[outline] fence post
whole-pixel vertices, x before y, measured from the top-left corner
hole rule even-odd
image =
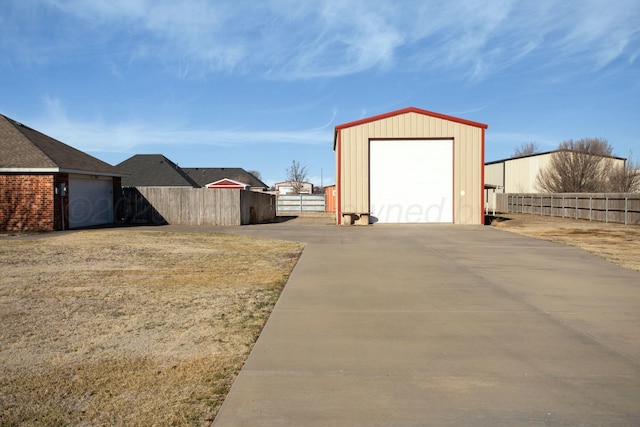
[[[592,221],[592,204],[593,198],[591,195],[589,199],[590,200],[589,209],[589,220]]]
[[[625,211],[624,224],[627,225],[627,221],[628,203],[628,197],[625,197]]]
[[[608,223],[608,197],[606,197],[605,200],[605,223]]]
[[[565,198],[566,197],[562,196],[562,218],[566,217],[565,216]]]
[[[626,197],[624,199],[624,225],[627,225],[627,204],[630,198]]]
[[[578,198],[576,195],[575,200],[575,205],[576,215],[576,219],[580,219],[578,217]]]
[[[540,210],[540,216],[543,216],[543,196],[541,196],[540,199],[541,199]]]
[[[531,195],[529,196],[530,208],[530,214],[533,215],[533,195]]]
[[[553,196],[550,196],[550,217],[553,217]]]

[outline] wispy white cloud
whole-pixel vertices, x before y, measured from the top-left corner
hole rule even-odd
[[[523,144],[534,142],[543,150],[552,150],[558,147],[559,141],[548,135],[536,133],[501,132],[491,132],[491,144],[495,144],[499,146],[504,146],[515,149],[517,147]]]
[[[434,63],[433,68],[440,71],[455,70],[464,73],[469,81],[480,81],[500,73],[513,66],[524,64],[529,71],[553,68],[557,73],[598,71],[619,59],[634,61],[640,51],[640,37],[637,24],[640,20],[640,3],[624,0],[614,8],[609,2],[598,0],[587,0],[579,2],[542,1],[522,2],[501,1],[477,3],[475,8],[455,2],[448,2],[435,17],[439,20],[448,24],[434,27],[430,33],[418,35],[418,43],[428,43],[414,55],[421,58],[420,66],[425,68]]]
[[[54,138],[83,151],[109,153],[162,152],[164,147],[174,146],[203,146],[212,147],[287,144],[325,145],[330,147],[332,142],[332,132],[331,127],[335,114],[329,122],[310,129],[258,129],[236,128],[224,129],[194,128],[186,124],[175,123],[171,125],[164,123],[134,121],[110,123],[99,118],[90,120],[81,121],[69,118],[62,103],[58,99],[47,97],[44,101],[47,111],[31,123],[26,124],[41,131]]]
[[[390,0],[371,2],[360,0],[321,0],[310,2],[288,0],[216,2],[201,0],[178,2],[170,0],[23,0],[7,14],[11,16],[1,22],[11,24],[1,32],[11,45],[36,61],[52,60],[56,53],[79,49],[95,55],[102,51],[115,52],[128,61],[160,61],[181,77],[214,73],[249,73],[271,79],[302,79],[334,77],[372,70],[420,70],[438,72],[456,72],[470,82],[480,81],[519,64],[598,71],[617,61],[634,64],[640,52],[640,3],[635,0],[617,0],[614,6],[606,0],[513,2],[508,0],[496,0],[489,2],[408,0],[400,3]],[[48,31],[55,31],[58,37],[49,38],[38,30],[49,16],[40,10],[45,3],[59,24],[47,23]]]
[[[471,108],[465,110],[459,111],[455,111],[451,113],[455,116],[461,116],[472,113],[476,113],[480,111],[482,111],[489,107],[492,104],[486,103],[488,104],[481,105],[477,107]]]
[[[579,7],[571,11],[572,25],[567,28],[567,32],[559,41],[559,47],[569,55],[580,53],[590,56],[593,68],[602,68],[624,54],[625,49],[632,43],[634,36],[637,40],[640,30],[637,12],[634,21],[625,20],[623,16],[630,12],[632,17],[636,8],[629,2],[630,10],[626,8],[624,4],[616,4],[614,8],[611,3],[599,1],[584,1]],[[576,45],[583,48],[576,50]],[[637,55],[637,50],[631,54]],[[586,46],[591,47],[587,52]]]

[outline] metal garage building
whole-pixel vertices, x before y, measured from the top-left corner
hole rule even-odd
[[[562,149],[553,151],[537,153],[529,155],[509,158],[488,162],[485,165],[485,183],[490,187],[496,188],[492,193],[522,193],[529,194],[542,192],[538,186],[537,179],[541,172],[551,164],[553,156],[562,153]],[[604,167],[611,168],[625,168],[626,158],[611,156],[598,156],[608,160],[603,162]],[[487,209],[492,210],[498,208],[493,197],[489,197],[489,192],[486,193],[486,201]],[[575,155],[580,155],[577,151]]]
[[[484,166],[484,138],[487,125],[410,107],[404,109],[336,126],[334,140],[334,150],[336,154],[336,218],[338,224],[403,223],[435,223],[482,224],[484,220],[483,206]]]

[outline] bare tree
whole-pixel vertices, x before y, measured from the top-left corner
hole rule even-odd
[[[627,159],[623,166],[619,166],[612,169],[609,178],[609,191],[627,193],[636,192],[640,192],[640,161],[633,161],[633,153],[630,151]]]
[[[307,171],[306,166],[301,166],[299,162],[293,159],[291,167],[286,170],[287,181],[291,183],[292,188],[294,194],[299,194],[303,186],[303,184],[307,179]]]
[[[536,142],[530,142],[528,143],[523,143],[520,147],[516,148],[512,157],[514,158],[519,157],[529,156],[541,152]]]
[[[607,190],[609,173],[612,169],[612,147],[605,139],[595,138],[587,138],[576,141],[570,140],[562,142],[558,147],[558,151],[552,154],[550,162],[537,176],[536,183],[539,190],[547,192],[602,192]]]

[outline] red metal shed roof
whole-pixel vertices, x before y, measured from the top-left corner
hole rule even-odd
[[[380,120],[402,114],[411,113],[411,112],[438,118],[484,129],[488,129],[488,125],[459,118],[425,110],[414,107],[409,107],[402,109],[374,116],[342,124],[335,127],[334,142],[334,151],[336,144],[336,136],[339,131],[343,129]]]

